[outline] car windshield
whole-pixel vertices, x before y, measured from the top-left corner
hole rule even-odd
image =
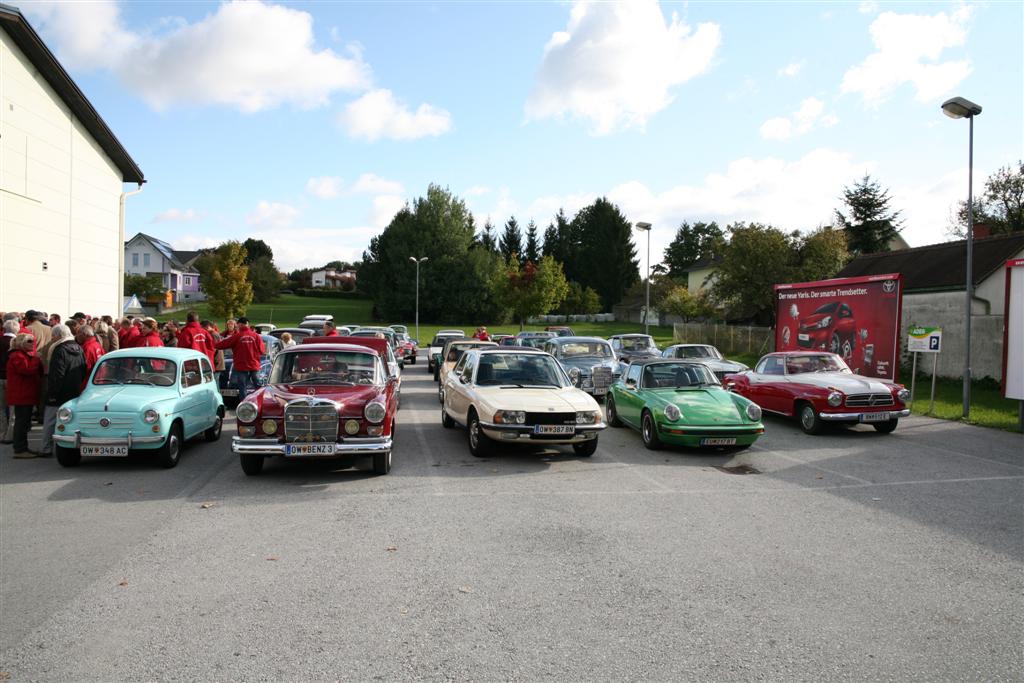
[[[571,342],[565,343],[560,346],[560,356],[563,358],[586,357],[612,358],[613,354],[610,345],[606,342],[595,342]]]
[[[305,351],[279,354],[274,363],[269,380],[271,384],[306,384],[365,385],[376,384],[380,379],[377,358],[374,354],[352,351]]]
[[[466,351],[471,349],[492,347],[494,344],[482,344],[464,344],[452,345],[449,349],[446,358],[446,362],[455,363],[459,361]]]
[[[642,388],[652,389],[659,388],[676,388],[697,387],[720,384],[715,375],[705,365],[698,363],[679,363],[667,362],[649,364],[645,366],[642,375]]]
[[[837,301],[832,303],[826,304],[820,307],[814,311],[814,314],[830,314],[835,312],[838,306]]]
[[[535,336],[531,337],[520,337],[519,342],[521,346],[536,348],[540,348],[552,337],[546,336]]]
[[[716,348],[709,346],[684,346],[677,349],[677,357],[684,358],[722,359],[722,357]]]
[[[819,354],[815,355],[786,356],[786,374],[799,374],[817,372],[852,372],[846,363],[838,356],[831,354]]]
[[[435,336],[430,345],[436,347],[443,347],[448,340],[455,339],[460,339],[465,337],[447,336]]]
[[[619,339],[621,347],[624,351],[640,351],[657,350],[653,338],[649,336],[641,336],[639,337],[625,337]]]
[[[175,362],[164,359],[144,357],[121,357],[102,359],[93,377],[92,383],[96,385],[113,384],[135,384],[157,386],[171,386],[175,384],[177,375],[177,366]]]
[[[480,386],[511,386],[516,387],[539,386],[562,387],[569,386],[566,378],[555,360],[546,354],[530,353],[488,353],[480,356],[475,383]]]

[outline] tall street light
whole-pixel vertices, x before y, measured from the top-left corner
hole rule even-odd
[[[646,294],[644,321],[645,334],[649,334],[650,298],[650,274],[651,270],[650,263],[650,244],[651,224],[646,222],[638,222],[635,227],[638,230],[647,232],[647,271]]]
[[[411,256],[408,259],[416,264],[416,278],[415,311],[415,316],[416,338],[418,344],[419,342],[420,335],[419,322],[419,268],[421,263],[429,260],[429,257],[422,257],[418,259]]]
[[[965,347],[963,377],[962,415],[964,419],[969,418],[970,408],[970,392],[971,370],[970,364],[971,348],[971,310],[974,290],[973,283],[973,129],[974,117],[982,113],[982,107],[962,97],[954,97],[943,103],[941,109],[948,116],[956,119],[969,118],[969,164],[968,187],[968,219],[966,249],[966,274]]]

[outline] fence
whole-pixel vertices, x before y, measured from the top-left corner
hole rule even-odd
[[[758,355],[774,351],[774,329],[766,327],[742,326],[713,323],[674,323],[674,342],[679,343],[713,344],[725,355],[746,353]]]

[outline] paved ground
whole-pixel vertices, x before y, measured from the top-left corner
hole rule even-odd
[[[864,427],[811,438],[786,421],[768,420],[768,436],[729,464],[747,463],[763,473],[741,476],[718,471],[728,455],[646,451],[633,431],[607,430],[593,459],[577,459],[568,451],[507,452],[484,461],[469,456],[463,432],[441,429],[435,386],[417,365],[407,371],[393,473],[386,478],[315,463],[272,463],[259,478],[245,478],[227,446],[233,427],[219,444],[192,444],[178,468],[166,472],[141,462],[94,461],[69,471],[50,460],[13,461],[9,445],[0,450],[0,666],[10,680],[249,679],[751,679],[1020,680],[1024,674],[1024,442],[1020,436],[914,417],[886,437]]]

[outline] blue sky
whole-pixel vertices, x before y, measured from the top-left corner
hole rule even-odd
[[[963,95],[985,107],[976,124],[976,179],[1023,156],[1022,3],[657,3],[638,0],[618,4],[439,2],[311,3],[24,3],[20,5],[147,175],[145,191],[128,200],[128,232],[145,231],[185,249],[256,235],[272,245],[281,268],[314,266],[333,259],[355,260],[401,205],[438,182],[465,198],[478,218],[500,225],[510,215],[545,226],[560,205],[571,213],[601,194],[618,203],[631,221],[652,221],[655,262],[681,220],[756,220],[803,231],[829,222],[842,188],[868,171],[891,191],[906,220],[904,235],[913,246],[946,240],[950,206],[966,194],[967,122],[944,118],[938,106],[950,95]]]

